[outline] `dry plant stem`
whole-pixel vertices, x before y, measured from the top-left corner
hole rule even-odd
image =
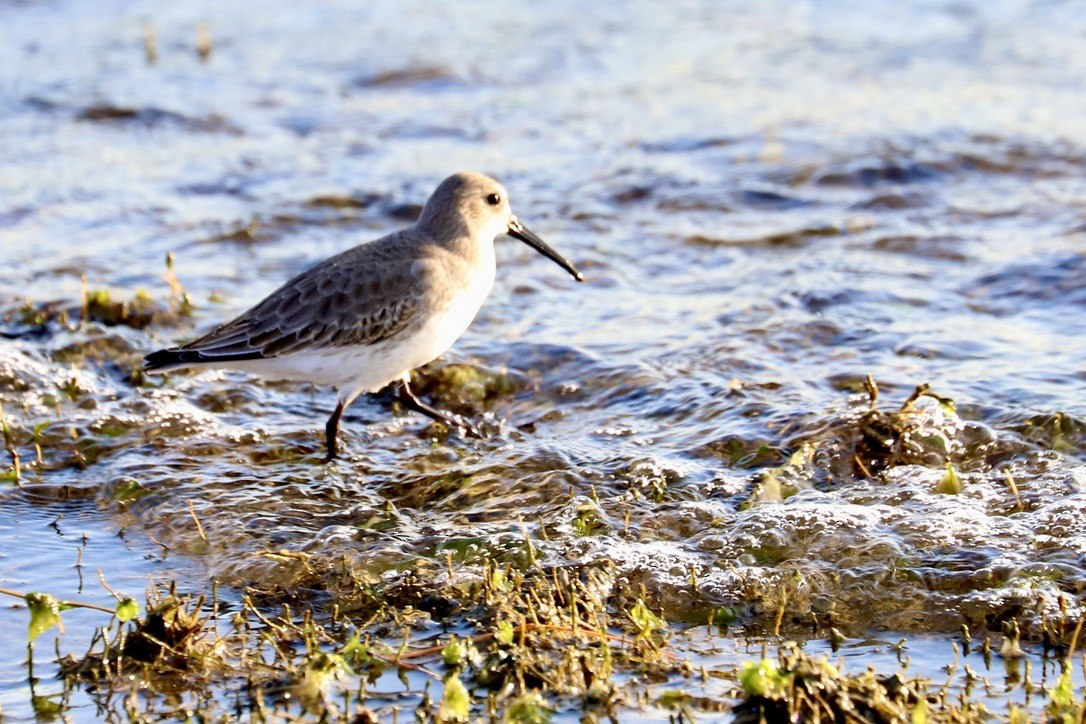
[[[787,603],[787,595],[782,593],[782,600],[776,616],[774,628],[774,636],[779,637],[780,635],[780,631]]]
[[[518,516],[518,519],[527,548],[530,566],[534,567],[536,564],[535,552],[534,547],[531,541],[530,535],[524,522],[523,517]]]
[[[1068,662],[1073,657],[1078,640],[1083,628],[1084,623],[1086,623],[1086,615],[1083,615],[1078,621],[1072,637],[1067,656]]]
[[[900,411],[903,412],[912,411],[913,404],[922,396],[924,396],[928,394],[930,390],[930,383],[924,383],[917,386],[911,394],[901,406]]]
[[[196,513],[193,501],[189,499],[188,504],[189,513],[196,525],[199,537],[204,543],[209,543],[201,523]]]
[[[582,635],[623,645],[633,645],[633,641],[622,636],[580,627],[573,627],[527,622],[516,628],[522,631],[543,631],[573,635]],[[389,663],[398,663],[404,659],[424,658],[442,653],[446,646],[439,645],[418,649],[405,651],[397,656],[395,662],[389,660]],[[484,633],[464,639],[476,644],[485,642],[494,638],[494,633]],[[673,659],[679,658],[669,652],[660,652]]]
[[[115,613],[114,609],[95,604],[63,600],[57,601],[58,605],[68,608],[81,608],[95,610],[113,615]],[[0,587],[0,595],[4,595],[25,600],[26,595],[10,589]]]
[[[116,600],[121,601],[123,597],[112,588],[108,584],[105,579],[104,573],[100,567],[97,571],[97,577],[104,590],[111,594]]]
[[[443,677],[439,674],[428,669],[420,664],[412,664],[401,660],[406,656],[392,657],[392,658],[374,654],[374,658],[380,660],[389,665],[422,673],[436,680],[441,680]]]
[[[14,481],[17,487],[21,485],[21,458],[8,422],[3,410],[2,406],[0,406],[0,428],[3,432],[4,442],[12,460],[14,473]]]
[[[197,27],[196,38],[196,45],[198,56],[202,62],[207,62],[211,55],[213,46],[210,29],[207,23],[202,23]]]
[[[876,409],[879,394],[877,385],[872,375],[868,374],[865,378],[864,383],[864,387],[869,397],[869,405],[872,410]]]
[[[858,454],[854,454],[854,461],[859,467],[863,473],[866,478],[871,478],[872,474]]]
[[[145,54],[145,60],[148,65],[152,65],[156,63],[158,56],[158,47],[156,33],[153,25],[146,23],[143,28],[143,35]]]
[[[89,317],[89,297],[86,274],[81,274],[81,307],[80,324],[85,323]]]
[[[1015,498],[1016,506],[1015,510],[1019,512],[1024,510],[1017,485],[1009,468],[1006,472],[1006,480],[1009,487]]]

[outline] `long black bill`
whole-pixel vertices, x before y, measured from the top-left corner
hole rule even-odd
[[[583,276],[571,263],[525,226],[514,217],[509,223],[508,230],[509,235],[522,241],[566,270],[578,281],[583,281]]]

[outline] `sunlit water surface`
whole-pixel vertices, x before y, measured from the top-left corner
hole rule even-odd
[[[456,553],[467,566],[520,549],[526,529],[545,565],[614,562],[616,596],[644,589],[671,619],[716,606],[734,611],[738,625],[764,632],[782,607],[796,627],[830,605],[838,628],[855,637],[914,635],[911,655],[935,670],[948,658],[948,635],[963,624],[996,632],[1007,614],[1078,616],[1086,578],[1084,307],[1086,303],[1086,17],[1073,2],[790,3],[325,3],[277,8],[246,3],[70,1],[6,4],[0,10],[0,303],[7,312],[0,342],[0,405],[15,428],[38,431],[44,465],[24,439],[22,490],[6,482],[0,509],[0,586],[78,596],[77,548],[83,547],[84,597],[108,602],[94,569],[115,588],[138,594],[148,573],[207,585],[291,587],[297,571],[264,553],[285,550],[342,559],[378,577]],[[437,436],[425,420],[375,401],[358,401],[343,428],[344,460],[318,465],[331,392],[293,384],[253,384],[242,374],[175,375],[160,387],[131,385],[127,374],[144,352],[188,337],[247,308],[290,275],[332,253],[403,226],[441,177],[468,167],[503,179],[519,216],[585,271],[582,286],[516,241],[499,241],[499,280],[483,312],[448,357],[502,378],[501,391],[460,410],[503,422],[486,440]],[[956,413],[922,405],[927,453],[877,476],[852,475],[848,441],[866,401],[861,382],[870,373],[891,411],[921,382],[956,403]],[[61,300],[78,308],[82,284],[130,299],[139,288],[166,300],[165,255],[174,252],[176,275],[196,305],[192,317],[144,328],[19,323],[18,308]],[[0,666],[4,713],[29,716],[24,669],[16,657]],[[761,473],[780,466],[791,497],[751,505]],[[3,649],[24,650],[25,610],[0,613]],[[937,493],[947,461],[962,475],[962,494]],[[205,62],[194,51],[198,24],[209,28],[214,50]],[[65,641],[86,641],[83,619],[72,615]],[[145,62],[145,27],[156,35],[157,63]],[[43,636],[36,656],[44,667],[53,652]],[[199,520],[210,544],[197,545]]]

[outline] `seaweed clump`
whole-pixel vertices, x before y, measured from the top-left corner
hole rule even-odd
[[[949,454],[950,441],[935,440],[926,417],[916,405],[923,398],[933,398],[946,413],[954,414],[953,401],[931,391],[930,385],[926,383],[917,386],[897,410],[889,412],[878,409],[879,391],[870,374],[863,383],[869,399],[869,409],[861,415],[856,424],[858,438],[854,443],[853,464],[854,475],[870,477],[896,465],[916,463],[922,464],[931,463],[933,455],[941,458],[938,462],[944,462]]]
[[[739,675],[745,698],[733,708],[736,724],[757,724],[761,722],[790,721],[867,722],[874,724],[927,721],[960,724],[990,720],[990,715],[982,705],[966,701],[960,704],[928,702],[930,682],[921,678],[905,679],[902,671],[882,677],[870,669],[859,675],[844,675],[828,662],[797,650],[782,647],[776,660],[768,659],[746,664]]]
[[[206,677],[208,663],[214,661],[217,635],[212,620],[204,610],[205,597],[179,596],[172,585],[165,593],[152,588],[148,593],[145,615],[132,620],[131,625],[99,629],[87,653],[78,659],[70,654],[60,660],[60,673],[63,678],[97,683],[124,678],[138,669],[166,673],[175,676],[192,673],[199,677]]]
[[[438,399],[443,407],[459,414],[478,415],[485,411],[496,399],[514,394],[526,386],[526,381],[507,370],[499,370],[461,363],[432,363],[412,373],[412,387],[417,394]]]

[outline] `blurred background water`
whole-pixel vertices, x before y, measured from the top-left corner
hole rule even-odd
[[[1086,579],[1084,428],[1086,15],[1071,1],[545,3],[333,2],[306,4],[57,0],[0,4],[0,334],[0,405],[21,436],[22,483],[5,482],[0,505],[0,586],[70,595],[74,547],[47,526],[59,515],[65,538],[119,539],[94,552],[108,581],[135,587],[145,573],[293,591],[328,588],[264,553],[281,549],[341,560],[374,577],[444,562],[450,549],[466,564],[515,551],[527,529],[550,564],[613,564],[616,597],[644,588],[671,619],[708,607],[728,607],[751,632],[765,628],[782,606],[796,625],[829,600],[844,631],[955,632],[962,622],[995,630],[1007,615],[1077,614]],[[129,373],[144,352],[189,337],[245,309],[294,273],[335,252],[405,225],[439,180],[460,169],[484,170],[506,183],[517,215],[586,272],[581,286],[519,243],[499,241],[499,280],[489,302],[450,357],[491,382],[461,411],[505,421],[501,432],[483,441],[438,437],[423,419],[359,400],[342,430],[346,462],[316,465],[332,395],[303,385],[252,384],[240,373],[178,375],[160,388],[134,385]],[[849,459],[869,373],[893,409],[921,382],[954,401],[956,412],[922,406],[916,455],[878,475],[856,474]],[[122,299],[170,296],[163,274],[169,251],[194,313],[144,327],[36,323],[25,310],[79,305],[84,285]],[[20,706],[25,668],[2,665],[4,711]],[[25,610],[0,613],[4,649],[21,650]],[[795,495],[750,506],[768,469]],[[963,478],[961,495],[936,493],[949,461]],[[196,515],[210,543],[197,545]]]

